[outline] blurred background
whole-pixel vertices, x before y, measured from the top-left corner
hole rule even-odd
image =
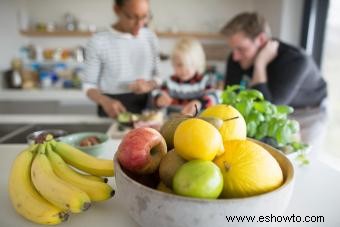
[[[89,123],[109,123],[104,120],[95,118],[96,112],[95,105],[89,101],[81,90],[81,82],[79,78],[83,72],[84,50],[87,41],[93,33],[105,30],[114,22],[115,18],[112,10],[113,0],[0,0],[0,129],[0,133],[7,133],[16,127],[9,126],[8,121],[19,127],[31,120],[30,116],[39,115],[40,119],[34,118],[37,124],[48,120],[43,117],[53,115],[54,122]],[[336,19],[336,13],[340,11],[340,1],[333,0],[197,0],[150,0],[153,18],[148,26],[156,32],[160,40],[161,76],[167,76],[171,74],[172,70],[168,56],[176,40],[184,36],[194,36],[202,42],[208,59],[208,66],[216,68],[216,72],[224,76],[226,56],[230,52],[225,40],[219,33],[220,29],[230,19],[237,14],[244,11],[257,11],[265,16],[269,22],[272,29],[273,36],[292,44],[305,48],[308,54],[312,55],[319,66],[329,86],[330,118],[327,135],[323,151],[325,160],[336,167],[340,159],[340,141],[336,139],[340,132],[340,92],[337,88],[340,78],[337,74],[340,70],[340,20]]]

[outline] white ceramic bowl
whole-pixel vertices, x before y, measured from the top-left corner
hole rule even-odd
[[[279,151],[266,144],[256,141],[259,144],[265,148],[279,163],[284,175],[284,182],[280,187],[273,191],[259,195],[245,198],[233,199],[218,199],[214,200],[190,198],[166,193],[152,189],[139,183],[128,176],[121,168],[118,162],[116,154],[114,159],[115,165],[115,179],[117,188],[116,193],[117,199],[135,221],[140,225],[144,227],[215,227],[238,226],[263,226],[264,222],[256,222],[252,223],[242,222],[228,222],[225,216],[256,216],[257,219],[261,216],[279,215],[283,213],[287,206],[290,200],[294,181],[294,169],[290,160]]]

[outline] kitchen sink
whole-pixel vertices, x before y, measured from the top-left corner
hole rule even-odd
[[[42,130],[47,129],[60,129],[65,131],[69,134],[80,132],[87,132],[91,131],[96,132],[102,132],[106,133],[110,126],[110,123],[81,123],[83,124],[75,123],[71,123],[69,124],[0,124],[0,143],[6,144],[26,143],[26,136],[33,132]]]

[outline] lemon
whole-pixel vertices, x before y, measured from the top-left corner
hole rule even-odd
[[[186,120],[179,124],[175,131],[174,138],[174,143],[175,151],[182,157],[187,160],[199,159],[204,160],[208,160],[210,161],[214,159],[217,153],[222,153],[224,150],[222,137],[218,130],[211,124],[203,120],[196,118],[193,118]]]
[[[282,171],[278,163],[268,151],[253,142],[246,140],[230,140],[224,142],[225,152],[213,161],[218,165],[222,172],[224,183],[223,190],[221,196],[224,198],[238,198],[256,195],[270,191],[275,189],[281,185],[283,181],[283,176]]]
[[[238,110],[231,106],[230,105],[218,104],[219,105],[212,106],[204,110],[200,115],[202,117],[215,117],[224,120],[224,122],[222,126],[221,126],[219,130],[222,136],[223,140],[224,141],[236,139],[246,139],[246,135],[247,131],[246,127],[246,123],[243,117]]]

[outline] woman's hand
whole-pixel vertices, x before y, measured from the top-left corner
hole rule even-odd
[[[201,108],[201,103],[197,100],[192,100],[194,101],[190,101],[188,104],[187,103],[184,107],[181,112],[182,114],[186,114],[195,115],[196,113],[196,107],[198,110],[198,112]]]
[[[112,118],[116,118],[118,114],[123,113],[121,112],[126,112],[126,108],[124,106],[120,101],[114,99],[108,98],[110,97],[106,97],[101,100],[101,105],[104,110],[108,116]]]
[[[128,86],[131,91],[136,94],[142,94],[147,93],[153,90],[157,86],[156,82],[152,80],[148,81],[147,81],[143,79],[139,79],[135,81]]]
[[[156,106],[161,107],[166,107],[170,105],[171,105],[172,101],[172,99],[169,95],[168,93],[164,92],[162,92],[160,96],[156,99]]]

